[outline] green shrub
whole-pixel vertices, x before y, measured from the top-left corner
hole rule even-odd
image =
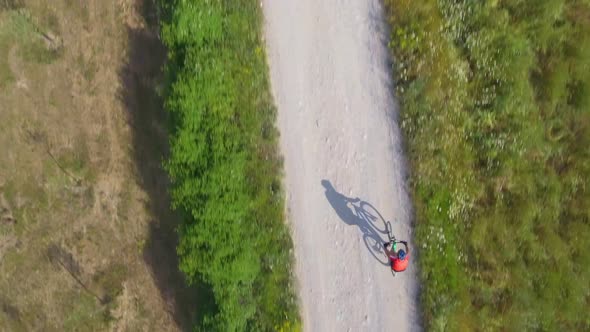
[[[179,229],[180,242],[178,248],[181,269],[192,283],[205,283],[212,286],[217,312],[206,313],[198,328],[205,330],[272,330],[277,326],[297,326],[299,320],[291,282],[290,268],[292,243],[283,217],[284,205],[280,183],[281,165],[276,146],[275,111],[269,89],[261,32],[261,15],[258,2],[250,0],[226,1],[179,1],[162,3],[161,8],[166,19],[162,26],[162,37],[169,50],[167,73],[169,82],[165,105],[170,117],[170,155],[165,164],[172,181],[172,205],[181,211],[184,217]]]

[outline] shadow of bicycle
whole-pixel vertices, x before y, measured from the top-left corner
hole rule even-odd
[[[387,242],[387,236],[386,221],[376,208],[369,203],[358,198],[354,198],[348,197],[336,191],[330,181],[324,179],[320,182],[325,189],[326,198],[342,221],[348,225],[356,225],[362,233],[364,244],[375,259],[385,266],[389,266],[389,259],[385,254],[383,248],[383,243]]]

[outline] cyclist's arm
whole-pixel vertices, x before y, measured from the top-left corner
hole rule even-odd
[[[395,257],[396,255],[396,254],[394,250],[387,247],[384,248],[385,254],[389,257]]]
[[[405,250],[408,255],[410,254],[410,251],[408,246],[407,241],[400,241],[400,243],[403,243],[405,247],[406,250]]]

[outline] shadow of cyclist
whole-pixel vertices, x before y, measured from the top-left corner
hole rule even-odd
[[[387,257],[384,253],[382,244],[386,242],[380,235],[382,232],[375,227],[374,223],[378,218],[364,209],[363,206],[373,206],[368,203],[363,201],[359,198],[350,198],[336,191],[330,181],[324,179],[320,182],[325,189],[326,198],[342,221],[348,225],[356,225],[362,233],[365,245],[374,258],[382,264],[387,266],[389,262]],[[382,219],[381,215],[377,212],[380,218]]]

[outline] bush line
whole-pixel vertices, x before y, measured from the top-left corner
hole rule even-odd
[[[402,105],[401,124],[405,133],[413,175],[412,185],[416,211],[416,241],[420,246],[420,275],[423,286],[421,298],[426,327],[431,330],[590,330],[590,317],[587,313],[590,302],[590,149],[590,8],[588,2],[575,0],[515,1],[386,0],[387,14],[392,27],[391,47],[395,60],[396,89]]]
[[[269,88],[267,68],[261,29],[261,13],[258,1],[248,0],[217,1],[213,0],[178,0],[159,2],[164,17],[161,29],[162,38],[169,52],[166,70],[168,83],[165,94],[165,106],[170,118],[170,157],[164,162],[172,183],[171,195],[174,208],[181,212],[183,220],[178,229],[180,267],[192,284],[207,283],[213,291],[216,309],[204,313],[197,330],[242,331],[296,330],[299,326],[299,317],[291,279],[292,244],[288,228],[284,222],[284,197],[281,186],[281,160],[277,148],[277,131],[274,126],[275,110]]]

